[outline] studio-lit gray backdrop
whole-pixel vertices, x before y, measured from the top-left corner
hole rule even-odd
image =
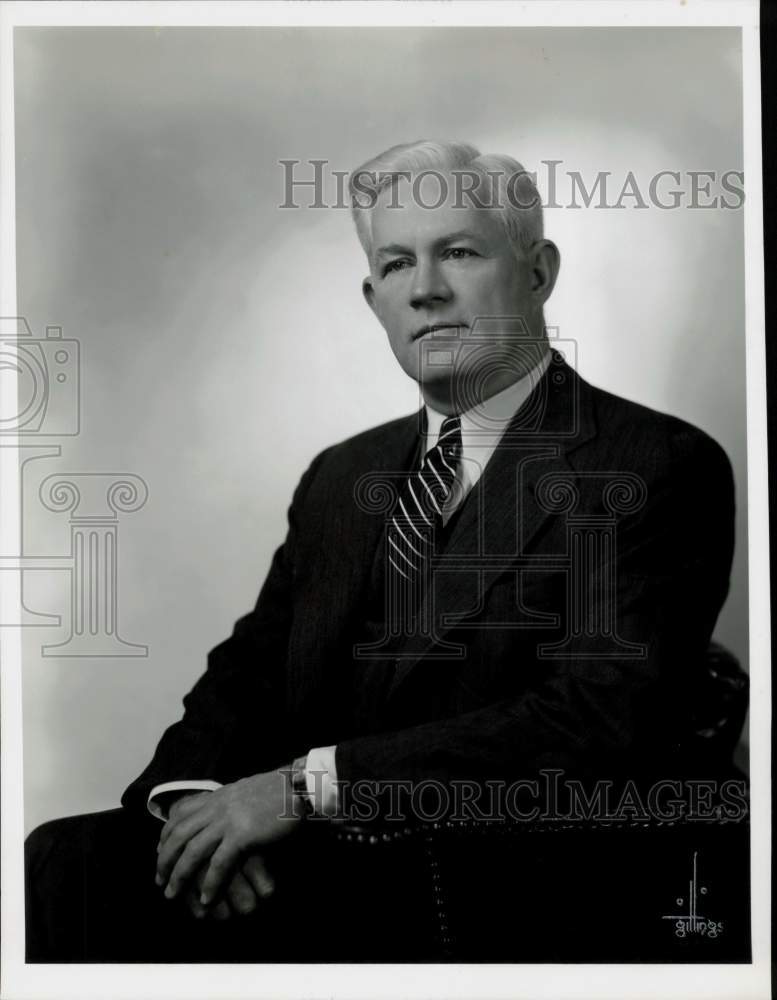
[[[27,829],[50,817],[115,806],[124,787],[146,764],[164,727],[180,715],[180,699],[204,668],[206,651],[228,634],[236,617],[250,609],[285,528],[285,510],[299,475],[320,448],[418,406],[417,389],[401,374],[359,292],[365,265],[346,210],[283,210],[283,159],[327,159],[334,170],[348,170],[391,144],[423,137],[470,140],[485,152],[509,152],[538,174],[540,191],[547,196],[547,160],[560,161],[558,202],[570,202],[569,172],[577,171],[589,187],[599,171],[611,172],[614,202],[630,169],[647,199],[648,180],[661,170],[681,171],[685,206],[672,211],[626,198],[621,209],[557,207],[546,211],[546,231],[561,247],[563,271],[546,315],[563,339],[576,341],[579,372],[599,386],[687,419],[711,433],[732,457],[738,488],[737,550],[730,593],[716,635],[747,664],[746,458],[743,215],[736,209],[688,208],[689,172],[742,170],[740,44],[735,29],[45,29],[16,29],[15,64],[18,309],[38,337],[52,324],[81,342],[81,432],[62,441],[62,456],[30,462],[25,473],[26,553],[61,557],[69,552],[68,515],[43,508],[37,487],[51,473],[98,472],[135,473],[149,484],[145,507],[118,520],[119,631],[126,640],[150,647],[144,658],[44,658],[40,646],[66,639],[70,614],[69,573],[63,570],[26,573],[25,596],[31,609],[62,615],[63,627],[26,629],[24,647],[24,754]]]

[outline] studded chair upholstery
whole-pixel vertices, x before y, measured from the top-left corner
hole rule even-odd
[[[725,807],[704,823],[681,813],[670,819],[635,815],[615,820],[455,821],[399,826],[376,826],[333,821],[326,832],[354,859],[370,858],[374,870],[392,870],[392,893],[397,877],[416,921],[413,943],[394,933],[376,954],[375,961],[510,962],[749,962],[749,832],[746,777],[732,766],[732,755],[741,733],[748,702],[748,679],[735,658],[719,644],[710,645],[696,698],[693,756],[715,768],[705,773],[726,774],[727,790],[712,789],[714,802]],[[429,938],[420,943],[418,926],[427,927]]]

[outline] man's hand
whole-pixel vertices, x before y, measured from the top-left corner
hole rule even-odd
[[[232,914],[247,915],[254,911],[259,899],[269,898],[274,891],[274,880],[268,872],[261,856],[257,854],[246,857],[240,869],[234,873],[227,886],[223,897],[210,911],[213,917],[218,920],[227,920]],[[194,916],[201,919],[207,916],[209,911],[200,902],[201,889],[207,870],[207,864],[200,869],[192,883],[187,886],[185,897],[187,905]],[[179,819],[177,806],[185,799],[193,795],[206,796],[211,792],[187,792],[177,798],[168,809],[168,818],[174,820]]]
[[[247,915],[254,911],[260,899],[268,899],[274,891],[274,881],[268,872],[261,856],[255,853],[244,860],[240,869],[233,874],[226,887],[224,895],[210,910],[201,904],[200,896],[208,865],[204,865],[198,872],[194,881],[194,887],[190,884],[185,893],[185,900],[192,914],[199,919],[206,917],[209,911],[216,920],[225,920],[234,914]]]
[[[205,907],[214,899],[241,856],[289,835],[298,827],[299,809],[290,809],[291,796],[287,775],[275,770],[240,780],[211,792],[192,795],[177,801],[162,831],[158,850],[157,881],[160,886],[166,884],[165,895],[169,898],[175,897],[191,877],[208,862],[200,887],[200,904]]]

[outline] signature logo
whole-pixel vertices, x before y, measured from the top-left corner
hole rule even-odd
[[[705,896],[709,893],[707,887],[698,884],[697,860],[698,852],[694,852],[692,863],[692,876],[689,882],[687,901],[685,897],[677,897],[675,902],[678,907],[688,907],[687,912],[675,914],[662,915],[662,919],[674,921],[674,932],[675,936],[682,939],[690,935],[701,935],[715,940],[723,931],[723,921],[715,921],[698,913],[698,896]]]

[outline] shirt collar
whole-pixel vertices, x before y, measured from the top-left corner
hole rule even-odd
[[[527,374],[498,393],[482,401],[474,407],[460,414],[463,452],[465,456],[472,449],[487,448],[491,451],[501,438],[508,425],[547,369],[551,359],[551,352],[549,348],[538,363]],[[446,416],[433,409],[429,404],[425,404],[427,422],[425,450],[432,448],[437,442],[442,424]]]

